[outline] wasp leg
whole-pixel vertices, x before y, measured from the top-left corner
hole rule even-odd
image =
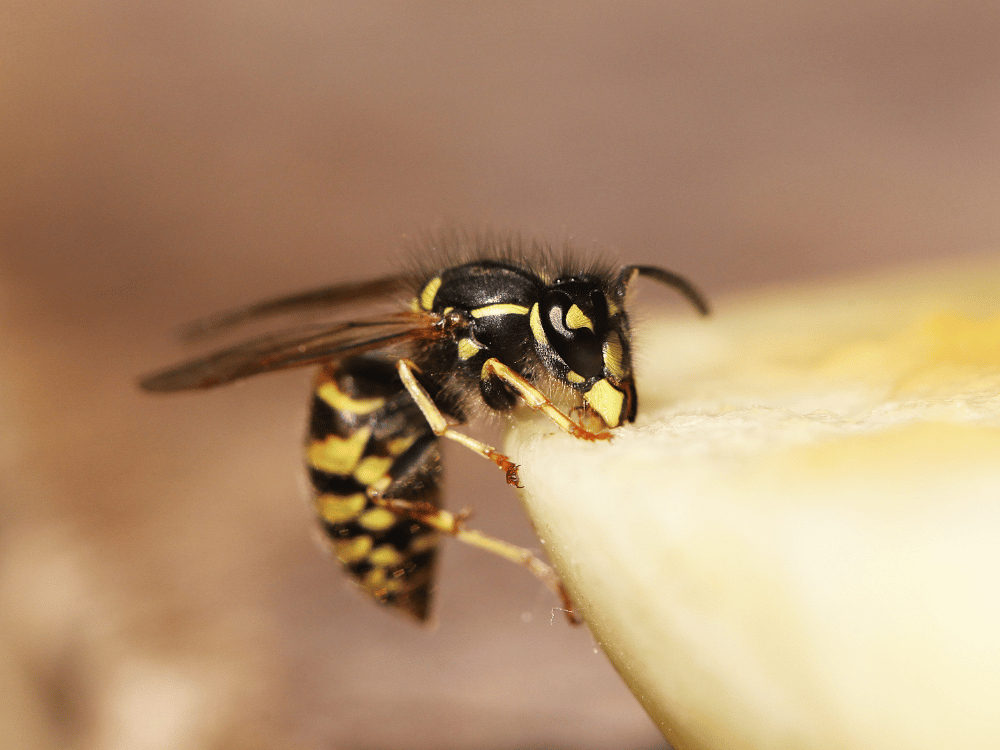
[[[404,515],[421,524],[452,536],[462,542],[502,557],[526,568],[551,590],[561,600],[565,614],[570,624],[580,624],[569,595],[553,569],[529,550],[509,543],[474,529],[465,529],[464,524],[464,514],[455,514],[426,503],[385,497],[372,487],[368,493],[372,502],[385,508],[398,515]]]
[[[500,556],[526,568],[560,598],[570,624],[579,624],[571,599],[553,569],[530,551],[491,536],[477,530],[464,528],[465,514],[457,515],[427,503],[386,497],[392,491],[387,482],[373,484],[367,491],[372,502],[400,515],[405,515],[426,526],[450,535],[463,542]],[[413,374],[414,364],[405,359],[399,359],[396,366],[402,382],[423,414],[435,435],[456,441],[497,464],[506,474],[508,483],[519,487],[517,468],[507,457],[485,444],[453,429],[427,392]]]
[[[483,365],[483,377],[495,376],[516,390],[521,397],[528,406],[546,415],[563,431],[577,438],[591,441],[611,439],[612,435],[607,431],[592,432],[579,425],[555,406],[550,399],[523,377],[495,358],[489,358]]]
[[[405,359],[399,359],[397,363],[397,369],[401,380],[427,421],[435,435],[447,438],[461,444],[493,462],[504,471],[508,483],[521,489],[516,465],[508,457],[491,447],[452,428],[431,397],[417,379],[413,372],[416,367],[413,363]]]

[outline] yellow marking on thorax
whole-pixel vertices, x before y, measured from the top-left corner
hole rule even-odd
[[[339,560],[345,563],[352,563],[360,561],[367,557],[373,546],[373,541],[371,537],[366,535],[361,535],[352,539],[344,540],[334,540],[333,545],[334,551]]]
[[[589,328],[594,333],[594,322],[575,304],[572,304],[566,315],[566,324],[569,329]]]
[[[367,486],[372,484],[386,475],[386,473],[391,466],[394,459],[390,457],[370,456],[361,460],[357,465],[353,473],[354,477],[361,483]]]
[[[530,311],[529,324],[535,340],[548,347],[549,343],[540,319],[540,311],[538,303],[534,303]]]
[[[342,523],[356,518],[367,505],[367,497],[362,492],[347,496],[340,496],[329,494],[322,494],[315,499],[315,505],[318,513],[323,520],[333,524]]]
[[[530,312],[528,308],[520,305],[505,303],[498,303],[474,309],[471,312],[472,317],[479,318],[491,316],[510,315],[526,315]]]
[[[371,435],[371,429],[366,427],[358,430],[348,438],[341,438],[335,435],[328,436],[325,440],[312,442],[307,449],[307,460],[310,465],[328,473],[344,475],[351,474],[361,458],[365,447]]]
[[[421,307],[425,310],[431,310],[437,293],[442,284],[443,279],[439,276],[429,281],[422,290],[419,298]]]
[[[317,395],[332,408],[336,411],[341,411],[359,415],[371,413],[383,407],[387,399],[379,397],[355,399],[342,392],[333,382],[325,382],[316,389]]]
[[[574,371],[571,370],[567,372],[566,378],[568,382],[576,384],[582,383],[586,381],[585,378]]]
[[[603,357],[606,369],[611,376],[619,380],[624,379],[625,375],[623,367],[623,347],[620,340],[616,335],[614,335],[604,344]]]
[[[458,343],[458,355],[461,360],[467,360],[475,356],[483,348],[469,338],[463,338]]]
[[[587,402],[604,420],[609,427],[615,427],[619,425],[624,398],[624,393],[614,388],[605,378],[597,382],[584,396]]]
[[[387,509],[379,507],[375,507],[367,511],[359,517],[357,523],[370,531],[383,531],[395,524],[398,519],[396,515]]]

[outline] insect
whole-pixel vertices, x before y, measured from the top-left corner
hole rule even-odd
[[[610,430],[635,419],[637,406],[625,296],[631,281],[640,276],[677,289],[702,315],[709,311],[703,296],[684,278],[655,266],[629,265],[619,269],[579,261],[568,247],[560,253],[546,245],[490,235],[439,240],[426,252],[438,262],[406,273],[269,300],[198,321],[187,328],[188,337],[215,335],[246,323],[288,313],[399,298],[409,299],[409,308],[347,322],[297,327],[253,339],[148,376],[140,384],[148,392],[170,392],[214,387],[266,372],[317,365],[305,454],[316,512],[333,552],[356,584],[376,600],[424,622],[428,616],[439,537],[443,533],[525,565],[560,597],[572,622],[572,604],[552,570],[529,551],[465,527],[465,516],[442,509],[440,438],[459,442],[502,468],[509,484],[520,486],[516,466],[501,452],[457,430],[479,412],[508,413],[521,403],[544,413],[562,430],[585,441],[610,439]]]

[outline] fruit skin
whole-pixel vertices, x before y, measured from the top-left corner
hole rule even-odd
[[[667,738],[678,748],[979,748],[997,745],[1000,696],[1000,313],[1000,266],[980,260],[967,265],[782,292],[721,304],[712,322],[665,321],[638,329],[640,419],[606,445],[578,444],[529,419],[514,426],[506,448],[521,466],[525,502],[541,538],[599,643]]]

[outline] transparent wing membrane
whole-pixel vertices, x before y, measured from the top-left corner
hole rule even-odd
[[[336,308],[359,302],[389,299],[403,290],[402,276],[393,275],[362,282],[349,283],[316,289],[287,296],[278,297],[204,317],[181,328],[181,335],[185,340],[194,341],[216,336],[243,325],[287,314]]]
[[[439,325],[442,316],[424,312],[403,312],[333,325],[317,325],[297,328],[253,339],[147,376],[140,383],[142,389],[153,392],[167,392],[214,387],[263,373],[322,363],[334,357],[342,358],[407,342],[440,339],[450,334]]]

